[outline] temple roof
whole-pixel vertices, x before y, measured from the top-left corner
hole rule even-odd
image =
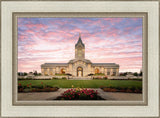
[[[78,61],[84,61],[84,62],[89,64],[89,63],[93,65],[91,66],[98,66],[111,67],[109,66],[115,67],[119,67],[119,65],[114,63],[93,63],[89,60],[85,59],[80,60],[76,59],[72,59],[74,60],[71,60],[67,63],[45,63],[40,66],[42,67],[46,67],[59,66],[69,66],[67,65],[71,63],[72,64]]]
[[[84,48],[85,46],[81,39],[81,34],[79,32],[79,39],[75,46],[78,46],[76,45],[81,44]]]
[[[68,66],[68,64],[66,63],[45,63],[41,65],[41,67],[50,66]]]
[[[90,60],[86,59],[75,59],[71,60],[67,63],[74,63],[78,61],[84,61],[86,63],[92,63]]]
[[[92,66],[112,66],[119,67],[119,65],[114,63],[92,63]]]

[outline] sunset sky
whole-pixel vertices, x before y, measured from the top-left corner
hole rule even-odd
[[[130,71],[135,72],[140,72],[140,69],[142,69],[142,18],[18,18],[18,72],[28,72],[36,70],[40,73],[40,65],[44,63],[67,63],[69,60],[74,59],[75,53],[75,45],[78,40],[79,34],[80,32],[82,40],[85,45],[85,58],[91,60],[92,63],[116,63],[120,65],[120,72]]]

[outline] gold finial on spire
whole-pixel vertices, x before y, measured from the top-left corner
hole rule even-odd
[[[79,37],[81,37],[81,33],[79,33]]]

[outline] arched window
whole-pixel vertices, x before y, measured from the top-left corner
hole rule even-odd
[[[44,75],[48,75],[48,72],[46,68],[44,71]]]
[[[50,75],[53,75],[53,73],[54,72],[50,71]]]
[[[97,67],[95,70],[95,74],[98,73],[99,73],[99,69]]]
[[[65,74],[65,69],[62,68],[61,70],[61,74]]]
[[[82,67],[78,67],[78,71],[81,71],[82,69]]]
[[[83,75],[83,68],[82,67],[78,67],[77,70],[77,75],[78,77],[82,77]]]

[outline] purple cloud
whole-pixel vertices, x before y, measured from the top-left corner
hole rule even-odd
[[[116,63],[120,65],[120,71],[137,71],[139,72],[142,67],[142,18],[18,18],[18,71],[25,72],[23,71],[30,72],[28,71],[38,70],[40,73],[40,65],[44,63],[63,62],[68,62],[69,60],[74,58],[74,46],[78,39],[79,32],[81,32],[81,36],[86,48],[86,58],[91,60],[92,62]]]

